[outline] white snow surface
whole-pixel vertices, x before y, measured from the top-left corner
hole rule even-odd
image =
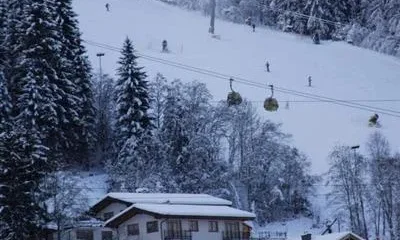
[[[312,235],[312,240],[340,240],[346,237],[347,235],[352,234],[360,239],[364,239],[363,238],[353,233],[349,232],[336,232],[338,233],[334,233],[322,235]]]
[[[101,199],[102,199],[107,192],[108,187],[107,183],[108,177],[108,175],[104,173],[100,173],[95,171],[91,172],[76,172],[76,174],[80,179],[80,187],[84,188],[86,190],[88,202],[88,206],[92,206],[93,205]]]
[[[263,232],[287,232],[287,238],[292,240],[301,240],[301,235],[308,233],[310,233],[313,235],[319,235],[323,232],[324,228],[313,228],[313,220],[309,218],[303,217],[286,221],[280,221],[276,222],[268,223],[264,226],[260,227],[256,227],[255,231],[261,234]]]
[[[109,197],[120,200],[133,203],[161,204],[192,205],[223,205],[228,206],[232,205],[232,202],[224,199],[219,198],[206,194],[191,194],[169,193],[139,193],[117,192],[111,192],[106,195],[103,199]]]
[[[80,25],[84,39],[107,44],[120,48],[127,35],[131,38],[138,53],[214,71],[236,77],[242,77],[265,85],[270,84],[283,88],[345,100],[400,99],[400,59],[359,48],[342,42],[324,42],[320,45],[314,45],[309,38],[257,27],[255,34],[248,26],[217,20],[215,27],[220,39],[212,38],[208,33],[209,18],[196,12],[190,12],[153,0],[76,0],[73,5],[79,16]],[[262,117],[283,124],[283,130],[293,135],[293,145],[308,155],[311,160],[313,173],[322,173],[327,171],[329,167],[327,157],[334,144],[361,145],[360,151],[365,152],[365,143],[369,135],[377,129],[367,127],[368,119],[375,111],[366,111],[337,105],[327,102],[290,102],[289,109],[285,109],[286,101],[297,100],[311,100],[275,91],[275,96],[280,102],[280,109],[273,113],[264,111],[262,101],[271,94],[264,89],[241,84],[234,81],[234,89],[257,106]],[[229,87],[228,79],[222,80],[140,58],[139,62],[152,80],[157,72],[161,72],[170,80],[179,78],[186,82],[196,80],[206,83],[215,101],[225,100]],[[102,60],[103,72],[114,75],[120,53],[87,44],[88,54],[96,71],[99,65],[96,53],[101,52],[106,53]],[[400,118],[379,114],[382,126],[379,130],[387,137],[392,146],[393,150],[400,151]],[[400,115],[400,102],[359,102],[361,104],[393,110],[395,115]],[[170,53],[161,53],[161,41],[167,39]],[[271,72],[267,74],[264,63],[269,60]],[[313,77],[312,87],[307,87],[309,75]],[[105,2],[110,2],[110,12],[105,12]]]
[[[249,212],[237,209],[227,206],[200,205],[182,205],[160,204],[134,204],[112,218],[108,220],[105,224],[106,225],[125,213],[137,209],[157,214],[168,216],[184,216],[207,217],[225,217],[248,218],[254,218],[256,217],[254,213]]]

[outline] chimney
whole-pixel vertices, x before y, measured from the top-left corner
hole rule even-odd
[[[305,234],[301,236],[301,240],[311,240],[311,236],[313,236],[309,233],[307,234]]]

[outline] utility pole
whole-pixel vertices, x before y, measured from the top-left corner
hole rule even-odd
[[[216,0],[210,0],[211,2],[211,18],[210,22],[209,33],[214,34],[215,28],[215,18],[216,4]]]
[[[103,111],[104,109],[102,105],[103,91],[104,91],[103,86],[104,88],[103,77],[103,72],[101,66],[101,57],[102,57],[106,54],[104,53],[97,53],[96,55],[99,59],[99,90],[98,88],[99,93],[97,102],[98,106],[98,108],[102,110]]]
[[[99,66],[100,80],[101,82],[102,76],[102,66],[101,57],[102,57],[106,54],[104,53],[97,53],[96,55],[99,59]]]
[[[103,83],[102,79],[103,81],[102,70],[102,66],[101,57],[105,56],[105,53],[97,53],[96,55],[99,59],[99,87],[100,85],[98,100],[99,100],[98,102],[99,106],[101,104],[102,92]]]

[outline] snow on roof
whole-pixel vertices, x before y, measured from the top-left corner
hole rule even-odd
[[[244,224],[251,228],[251,229],[255,229],[255,225],[254,225],[253,221],[246,221],[242,224]]]
[[[350,236],[352,236],[357,239],[364,240],[364,239],[356,234],[355,234],[351,232],[336,232],[338,233],[334,233],[322,235],[312,235],[312,240],[341,240],[346,238]],[[301,238],[302,237],[297,238],[300,240]]]
[[[134,204],[133,206],[134,208],[162,215],[191,216],[204,216],[227,217],[236,217],[251,218],[249,219],[256,218],[254,214],[249,212],[237,209],[227,206],[213,206],[191,205],[180,205],[158,204]]]
[[[165,203],[172,204],[179,204],[184,205],[188,204],[193,205],[224,205],[228,206],[232,205],[232,202],[224,199],[219,198],[206,194],[187,194],[165,193],[129,193],[115,192],[111,192],[95,204],[94,203],[93,207],[99,204],[103,201],[110,198],[130,203],[150,203],[161,204]]]
[[[202,218],[218,218],[225,219],[227,218],[232,219],[252,220],[256,217],[253,213],[233,208],[228,206],[218,205],[185,205],[157,204],[138,204],[134,204],[126,209],[107,221],[104,226],[107,226],[112,223],[121,218],[121,219],[129,215],[128,219],[135,214],[129,214],[132,213],[142,213],[153,214],[164,217],[179,217]]]

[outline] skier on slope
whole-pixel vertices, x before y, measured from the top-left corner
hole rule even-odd
[[[162,42],[162,52],[168,52],[168,49],[167,42],[168,41],[164,40]]]
[[[107,3],[105,5],[107,11],[111,10],[110,9],[110,5],[111,4]]]
[[[255,32],[255,24],[254,23],[252,24],[253,32]]]
[[[270,65],[268,61],[267,61],[265,65],[266,67],[267,72],[270,72],[270,67],[269,69]]]
[[[369,120],[369,126],[378,126],[379,122],[378,124],[379,115],[377,114],[375,114],[371,116]]]

